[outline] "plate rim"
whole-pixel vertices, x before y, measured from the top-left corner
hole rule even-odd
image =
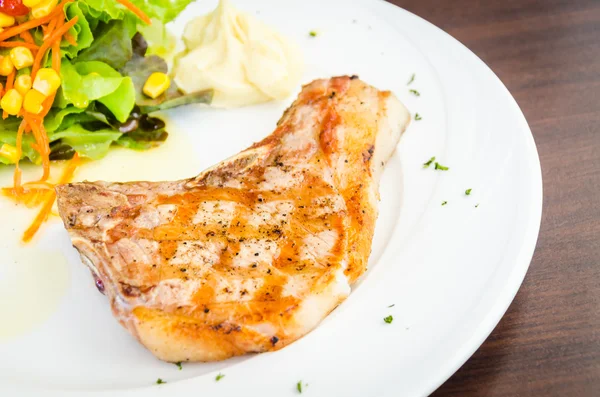
[[[440,34],[450,39],[471,55],[475,62],[479,63],[493,78],[501,87],[503,94],[510,103],[521,126],[526,133],[527,157],[531,162],[531,172],[534,177],[531,185],[532,199],[528,204],[533,211],[528,218],[526,238],[521,245],[512,270],[509,277],[511,281],[504,286],[502,296],[488,313],[481,321],[468,340],[454,349],[456,353],[445,364],[445,368],[436,372],[440,374],[435,381],[430,382],[431,386],[425,389],[423,396],[427,396],[434,392],[462,367],[484,343],[502,319],[519,291],[531,264],[537,245],[541,225],[543,210],[543,179],[539,155],[533,134],[525,116],[519,104],[503,82],[489,65],[463,43],[439,27],[422,17],[386,0],[378,0],[379,5],[388,8],[392,13],[402,12],[407,14],[432,28]]]

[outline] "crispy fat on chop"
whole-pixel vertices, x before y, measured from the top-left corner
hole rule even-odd
[[[305,86],[296,101],[286,111],[272,134],[259,143],[190,179],[170,182],[135,182],[129,183],[85,182],[58,186],[58,208],[73,243],[109,299],[114,314],[123,326],[157,357],[167,361],[214,361],[245,353],[277,350],[306,334],[348,296],[351,284],[366,271],[377,214],[378,184],[384,164],[392,154],[410,119],[408,111],[390,92],[377,90],[353,76],[314,81]]]

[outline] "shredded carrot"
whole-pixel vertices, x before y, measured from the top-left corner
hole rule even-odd
[[[60,179],[59,180],[58,184],[64,184],[69,182],[72,180],[74,173],[76,169],[80,164],[80,158],[79,156],[76,152],[73,157],[67,165]]]
[[[149,17],[140,9],[128,0],[115,0],[119,3],[127,8],[140,18],[142,21],[149,25],[151,25],[151,21]]]
[[[75,0],[63,0],[50,14],[44,17],[30,20],[22,24],[17,25],[6,29],[0,33],[0,41],[3,41],[7,39],[20,34],[21,33],[37,27],[48,22],[57,15],[63,12],[64,6],[69,3]]]
[[[56,192],[50,191],[46,193],[47,196],[43,205],[39,212],[30,226],[24,233],[22,239],[25,242],[29,242],[37,232],[42,224],[46,221],[54,203],[56,196]]]
[[[34,79],[37,72],[41,66],[41,62],[43,57],[45,53],[50,47],[54,41],[60,40],[65,33],[73,26],[77,23],[79,17],[75,16],[75,17],[53,32],[48,39],[44,41],[34,60],[32,67],[31,74],[32,79]]]
[[[60,40],[56,40],[52,45],[52,67],[60,76],[61,57],[60,44]]]
[[[30,241],[43,223],[45,222],[52,210],[56,198],[56,194],[54,190],[49,190],[44,204],[31,225],[24,233],[22,239],[25,242]],[[59,181],[58,184],[63,184],[68,182],[71,180],[76,169],[79,165],[79,157],[76,153],[70,162],[67,164]]]
[[[49,36],[54,30],[59,19],[63,19],[61,15],[59,14],[49,22],[49,23],[44,31],[43,39],[46,40]]]
[[[7,76],[7,80],[5,86],[5,92],[8,92],[13,86],[16,73],[16,71],[14,70]],[[8,117],[8,113],[5,111],[3,111],[2,116],[3,119],[6,119]]]
[[[65,32],[64,38],[67,42],[73,46],[77,46],[77,42],[73,36],[68,32],[66,34]]]
[[[62,13],[61,15],[60,13],[56,15],[54,19],[49,22],[47,26],[47,30],[51,33],[52,31],[56,29],[58,22],[59,24],[62,20],[64,24],[64,19],[66,18],[66,14]]]
[[[23,184],[22,187],[25,189],[49,190],[54,189],[54,185],[52,183],[48,182],[37,181],[35,182],[28,182]]]
[[[42,117],[42,119],[47,115],[51,108],[55,98],[56,93],[55,93],[50,96],[46,98],[42,104],[43,108],[42,112],[40,113],[40,117]]]
[[[39,49],[39,46],[36,45],[31,43],[18,41],[6,41],[4,42],[0,42],[0,47],[5,47],[9,48],[14,47],[24,47],[35,50]]]
[[[16,146],[17,155],[16,156],[17,160],[15,163],[15,170],[13,178],[13,184],[16,191],[20,193],[21,187],[21,177],[22,173],[19,167],[19,163],[22,153],[22,139],[25,128],[27,122],[24,118],[17,129]]]
[[[50,153],[49,142],[45,129],[41,120],[31,116],[29,114],[25,114],[23,117],[32,128],[32,132],[34,136],[36,143],[31,146],[37,151],[38,151],[42,159],[43,173],[42,177],[39,181],[45,181],[48,179],[50,171],[50,161],[49,157]]]
[[[28,31],[23,31],[25,32],[21,32],[19,36],[27,43],[31,44],[35,44],[35,42],[30,32]]]
[[[44,182],[49,178],[50,174],[50,144],[47,132],[45,128],[42,120],[40,120],[38,125],[40,138],[42,147],[39,151],[42,156],[43,164],[43,175],[39,182]]]
[[[63,15],[58,15],[56,18],[56,23],[54,27],[53,31],[49,32],[49,36],[48,37],[56,30],[61,28],[65,23],[65,16]],[[67,34],[68,32],[68,31],[64,33]],[[60,41],[59,39],[58,41]],[[64,35],[63,36],[64,38]]]
[[[7,91],[11,89],[12,89],[13,86],[16,73],[16,72],[14,69],[7,77],[6,85],[5,86]]]
[[[33,208],[37,207],[44,202],[45,197],[51,189],[44,187],[37,187],[25,188],[25,186],[22,192],[18,192],[13,188],[2,188],[2,194],[8,197],[21,204],[23,204],[28,208]]]
[[[52,31],[48,32],[50,33],[64,25],[65,21],[65,14],[60,14],[55,17],[55,19],[56,21],[52,30]]]

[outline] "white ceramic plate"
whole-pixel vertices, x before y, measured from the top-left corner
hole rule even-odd
[[[355,287],[351,296],[310,334],[281,351],[206,364],[184,364],[182,371],[172,364],[159,362],[117,324],[104,297],[99,294],[57,219],[45,227],[33,247],[60,259],[41,264],[28,262],[25,248],[13,249],[26,223],[1,223],[0,288],[4,288],[4,313],[9,305],[24,327],[18,334],[0,339],[0,396],[171,396],[176,394],[234,396],[295,396],[297,381],[305,382],[304,394],[315,396],[423,396],[435,390],[476,350],[496,325],[520,286],[533,253],[541,219],[542,187],[539,161],[530,130],[514,99],[490,69],[464,46],[431,24],[405,11],[381,1],[268,0],[238,1],[237,5],[277,27],[299,43],[307,60],[304,81],[341,74],[356,74],[372,85],[393,91],[422,120],[413,122],[386,170],[381,185],[381,209],[369,271]],[[227,111],[188,107],[170,113],[172,135],[166,148],[133,157],[118,150],[100,163],[82,169],[79,178],[161,178],[190,176],[269,134],[289,101]],[[217,1],[201,0],[189,8],[174,27],[180,31],[187,20],[214,7]],[[421,167],[433,155],[451,170],[444,172]],[[1,214],[27,214],[2,200]],[[175,154],[181,160],[175,168],[164,157]],[[0,316],[0,330],[14,319]],[[382,318],[391,314],[395,321],[387,325]],[[35,308],[45,304],[49,309],[40,314]],[[420,91],[419,98],[409,93],[408,88]],[[417,75],[409,88],[407,83],[413,73]],[[316,38],[308,37],[311,30],[319,32]],[[227,375],[216,383],[216,373]],[[154,384],[159,377],[169,383]]]

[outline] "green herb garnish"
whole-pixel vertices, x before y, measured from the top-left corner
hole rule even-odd
[[[161,378],[158,378],[156,382],[156,384],[166,384],[167,382],[162,380]]]
[[[315,31],[310,31],[309,34],[311,37],[315,37],[317,36],[317,32]]]
[[[220,381],[224,376],[225,378],[225,375],[220,373],[215,377],[215,381]]]
[[[435,170],[440,170],[445,171],[449,170],[449,167],[444,166],[440,164],[437,162],[435,162]]]
[[[182,370],[182,364],[181,362],[177,362],[173,364],[177,366],[179,370]]]
[[[444,201],[440,204],[443,206],[444,206],[449,202],[445,201]]]
[[[414,82],[416,75],[413,73],[410,79],[407,84],[407,86],[411,84],[413,82]]]
[[[465,191],[465,195],[467,195],[467,196],[471,194],[472,189],[470,188]]]
[[[436,159],[435,156],[433,157],[431,157],[428,161],[423,164],[423,168],[428,168],[435,160]]]
[[[390,315],[388,316],[383,319],[385,323],[389,323],[388,324],[392,323],[393,319],[393,317],[394,316]]]
[[[418,96],[422,95],[416,90],[412,89],[410,90],[409,91],[409,92],[418,97]]]
[[[298,381],[297,385],[296,386],[297,390],[301,395],[303,391],[303,388],[302,381]],[[303,386],[307,386],[307,384],[306,384]]]
[[[392,304],[387,307],[389,308],[396,306],[394,305],[396,304]]]
[[[414,119],[417,121],[422,120],[422,117],[417,113],[416,112]]]
[[[476,209],[479,205],[479,203],[475,205],[475,207]]]

